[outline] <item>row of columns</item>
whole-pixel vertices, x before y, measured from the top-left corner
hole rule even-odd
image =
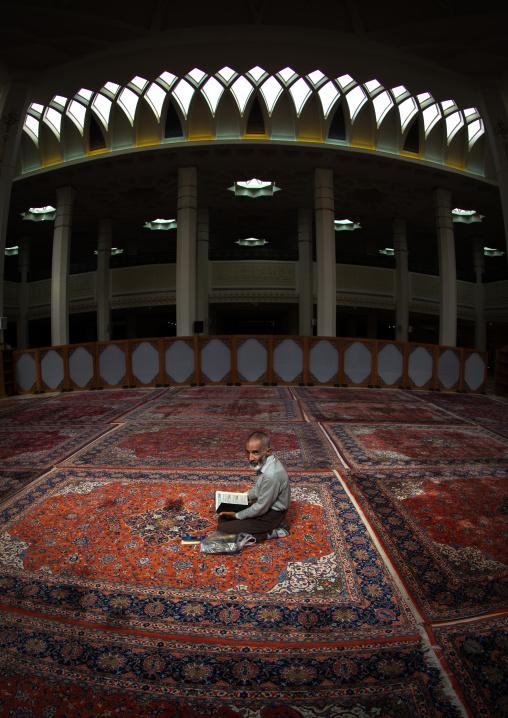
[[[208,314],[208,269],[209,209],[197,207],[197,172],[194,166],[179,169],[176,294],[177,336],[188,336],[194,334],[194,320],[203,321],[205,334]],[[317,284],[317,336],[336,336],[336,278],[333,171],[319,167],[315,172],[315,205]],[[64,345],[69,343],[68,319],[69,301],[68,295],[70,247],[75,189],[69,186],[57,189],[56,212],[54,227],[51,288],[52,345]],[[437,188],[434,193],[440,268],[441,303],[439,344],[455,346],[457,311],[454,237],[450,192]],[[313,335],[313,308],[312,209],[300,208],[298,214],[298,248],[299,334]],[[398,218],[393,221],[393,240],[395,259],[396,339],[404,342],[409,340],[409,281],[406,220]],[[99,220],[96,284],[97,290],[97,324],[99,340],[110,340],[110,261],[112,242],[112,222],[109,217]],[[29,237],[20,240],[19,269],[21,273],[20,316],[18,339],[18,348],[26,348],[27,342]],[[485,347],[482,273],[484,268],[483,243],[479,240],[475,244],[476,298],[477,317],[475,346],[480,349]]]

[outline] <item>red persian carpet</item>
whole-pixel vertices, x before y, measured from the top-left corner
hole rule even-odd
[[[134,396],[117,391],[98,394],[89,393],[43,399],[20,406],[20,402],[4,414],[0,414],[0,424],[6,425],[13,424],[55,424],[59,422],[73,424],[88,424],[113,422],[124,414],[142,403],[141,399]]]
[[[248,421],[254,417],[258,421],[302,421],[303,417],[297,401],[292,400],[258,400],[253,398],[249,399],[219,399],[212,402],[208,399],[180,399],[175,396],[168,399],[152,402],[135,409],[125,416],[123,420],[148,421],[189,420],[221,420]]]
[[[358,424],[345,425],[330,423],[324,426],[343,458],[351,468],[399,468],[441,464],[461,466],[465,463],[477,463],[485,465],[502,465],[508,463],[508,441],[502,437],[478,427],[468,426],[435,426],[431,425],[377,424],[366,425]]]
[[[459,469],[353,472],[344,475],[359,500],[415,600],[431,620],[452,620],[506,608],[508,597],[508,467],[500,468],[463,470]]]
[[[383,390],[323,387],[317,387],[305,388],[295,387],[291,389],[299,399],[310,401],[333,401],[339,403],[352,403],[365,402],[369,403],[397,404],[415,400],[414,396],[406,392],[394,390]]]
[[[302,401],[301,405],[305,413],[312,421],[348,423],[403,423],[438,424],[442,425],[451,424],[462,424],[466,423],[463,419],[435,407],[416,402],[402,402],[380,403],[361,401],[356,402],[328,401]]]
[[[424,653],[415,621],[380,557],[347,493],[333,474],[295,474],[289,537],[254,546],[237,557],[201,555],[197,547],[182,547],[179,540],[184,533],[204,531],[215,522],[210,506],[213,488],[248,486],[252,477],[214,474],[56,469],[7,503],[2,511],[0,631],[3,715],[65,716],[128,715],[209,717],[220,715],[239,718],[338,715],[398,717],[408,715],[459,717],[457,705],[443,693],[441,671]]]
[[[172,396],[177,395],[179,399],[189,398],[194,399],[233,400],[240,399],[273,400],[286,400],[291,398],[290,392],[288,387],[265,387],[257,386],[235,387],[213,386],[178,388],[171,390]]]
[[[330,469],[338,464],[338,458],[326,438],[318,428],[308,423],[269,422],[203,422],[181,420],[173,425],[134,421],[122,426],[73,457],[67,462],[75,466],[144,467],[174,469],[200,469],[204,467],[218,470],[229,469],[234,470],[245,463],[244,438],[257,429],[269,432],[273,449],[288,469],[301,470],[313,470]]]

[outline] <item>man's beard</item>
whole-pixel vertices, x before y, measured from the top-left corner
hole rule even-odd
[[[250,464],[251,468],[252,468],[257,471],[261,469],[264,464],[265,464],[267,459],[267,455],[266,454],[257,461],[251,461]]]

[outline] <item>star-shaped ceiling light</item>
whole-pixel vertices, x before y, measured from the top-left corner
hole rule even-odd
[[[39,207],[40,208],[32,207],[26,212],[21,213],[23,220],[33,221],[37,222],[50,220],[54,220],[56,215],[56,208],[49,206]]]
[[[163,219],[159,218],[152,221],[149,221],[144,224],[144,228],[152,230],[168,230],[173,229],[177,227],[177,223],[176,219]]]
[[[280,191],[280,188],[276,187],[275,182],[266,181],[253,178],[254,179],[240,181],[236,181],[233,186],[228,188],[231,191],[235,193],[235,196],[244,196],[253,198],[262,197],[269,197],[273,196],[275,192]]]

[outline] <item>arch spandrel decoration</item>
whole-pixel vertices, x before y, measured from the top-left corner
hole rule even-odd
[[[94,344],[75,347],[69,347],[69,352],[68,356],[70,388],[75,389],[92,388],[94,379]]]
[[[156,338],[151,340],[137,341],[132,341],[131,350],[132,383],[137,386],[148,386],[160,383],[159,341]]]
[[[236,345],[236,356],[237,378],[240,383],[261,383],[267,380],[268,362],[268,352],[267,347],[268,341],[262,337],[238,337]]]
[[[63,388],[64,384],[64,371],[63,348],[58,347],[51,349],[42,351],[40,355],[41,377],[44,391],[55,391]]]

